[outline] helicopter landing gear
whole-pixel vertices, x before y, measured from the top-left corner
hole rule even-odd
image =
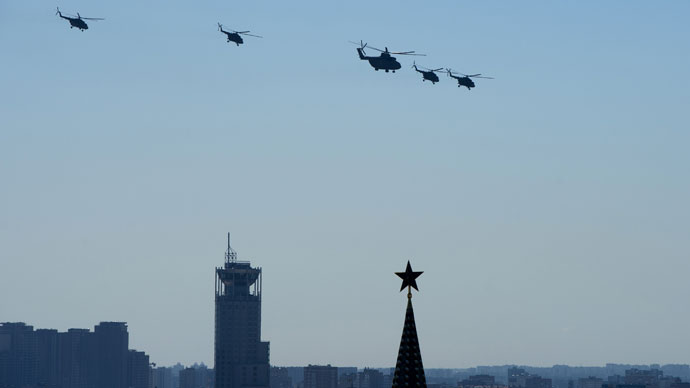
[[[386,68],[385,72],[389,72],[388,68],[387,70]]]

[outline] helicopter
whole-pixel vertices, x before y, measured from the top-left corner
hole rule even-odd
[[[81,17],[79,13],[77,13],[77,17],[63,16],[58,6],[56,14],[61,18],[68,20],[70,24],[70,29],[75,27],[79,29],[83,32],[85,30],[89,28],[84,20],[95,20],[93,21],[102,20],[106,20],[102,18],[91,18]]]
[[[417,67],[415,62],[413,62],[413,66],[412,66],[417,72],[421,73],[423,77],[423,81],[429,80],[430,81],[434,84],[439,81],[439,77],[435,73],[444,69],[443,68],[433,69],[429,69],[422,67],[423,70],[421,70]]]
[[[471,88],[475,87],[475,84],[472,79],[472,78],[495,79],[491,77],[481,76],[481,74],[468,75],[454,72],[450,68],[446,68],[447,73],[449,77],[456,79],[458,82],[458,87],[464,86],[471,90]],[[461,77],[455,76],[454,74],[459,74],[463,76]]]
[[[250,31],[240,31],[230,30],[230,32],[223,30],[222,24],[218,23],[218,29],[227,36],[227,42],[235,42],[238,46],[244,42],[241,36],[242,35],[250,36],[259,38],[263,37],[257,35],[249,34]]]
[[[424,56],[424,54],[417,54],[413,51],[399,52],[389,52],[387,46],[384,51],[370,46],[367,47],[382,53],[378,56],[366,56],[364,50],[367,44],[360,41],[360,43],[352,42],[351,43],[359,45],[357,50],[360,60],[367,60],[372,67],[377,71],[382,68],[387,72],[391,71],[394,72],[402,67],[400,64],[391,54],[402,55]]]

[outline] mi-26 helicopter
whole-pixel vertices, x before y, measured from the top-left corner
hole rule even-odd
[[[417,72],[421,73],[423,77],[423,81],[429,80],[430,81],[434,84],[439,81],[439,77],[435,73],[444,69],[442,68],[434,69],[430,69],[422,67],[421,66],[422,71],[421,69],[417,67],[415,62],[413,62],[413,66],[412,66]]]
[[[384,51],[367,45],[361,41],[359,43],[355,42],[350,42],[360,46],[357,50],[360,60],[367,60],[372,67],[377,71],[382,68],[386,72],[398,70],[401,68],[401,64],[390,54],[401,55],[405,55],[424,56],[424,54],[417,54],[413,51],[399,52],[389,52],[387,46]],[[365,47],[381,52],[380,56],[366,56],[364,51]]]
[[[91,20],[95,21],[102,20],[106,20],[103,18],[91,18],[81,17],[79,13],[77,13],[77,17],[64,16],[58,8],[56,14],[61,18],[68,20],[70,24],[70,28],[76,28],[80,29],[83,33],[83,31],[89,28],[84,20]]]
[[[223,30],[222,24],[218,23],[218,28],[220,32],[224,33],[227,37],[227,42],[234,42],[238,46],[244,42],[241,35],[251,36],[253,37],[262,38],[262,36],[254,35],[248,33],[251,31],[237,31],[233,30],[227,31]]]
[[[476,86],[472,78],[495,79],[491,77],[487,77],[480,74],[468,75],[461,73],[457,73],[448,68],[446,68],[447,73],[449,77],[456,79],[458,82],[458,87],[465,86],[470,90]],[[462,76],[456,76],[455,74],[458,74]]]

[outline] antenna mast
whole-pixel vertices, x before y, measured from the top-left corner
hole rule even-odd
[[[236,263],[237,261],[237,253],[231,248],[230,241],[230,234],[228,231],[228,236],[227,251],[226,249],[225,255],[226,263]]]

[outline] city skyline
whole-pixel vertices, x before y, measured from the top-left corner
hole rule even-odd
[[[690,104],[689,2],[654,3],[635,0],[559,2],[473,2],[442,0],[428,4],[403,0],[324,2],[319,1],[230,3],[216,0],[193,4],[179,0],[102,2],[37,0],[0,2],[0,49],[3,53],[0,106],[0,321],[21,322],[62,331],[106,321],[128,322],[130,345],[163,364],[202,362],[213,365],[214,269],[222,259],[228,231],[241,258],[263,268],[262,336],[271,341],[271,363],[282,365],[318,363],[357,366],[394,366],[404,306],[395,272],[408,260],[424,272],[423,292],[415,296],[415,315],[422,356],[426,368],[505,364],[529,365],[688,362],[690,239],[689,121],[686,111]],[[399,58],[402,68],[394,74],[375,70],[359,59],[354,42],[361,39],[375,47],[418,51],[427,57]],[[466,91],[445,75],[433,86],[411,68],[413,59],[420,66],[495,76]],[[54,14],[57,5],[63,11],[104,18],[82,33]],[[227,42],[217,23],[263,35],[239,47]]]

